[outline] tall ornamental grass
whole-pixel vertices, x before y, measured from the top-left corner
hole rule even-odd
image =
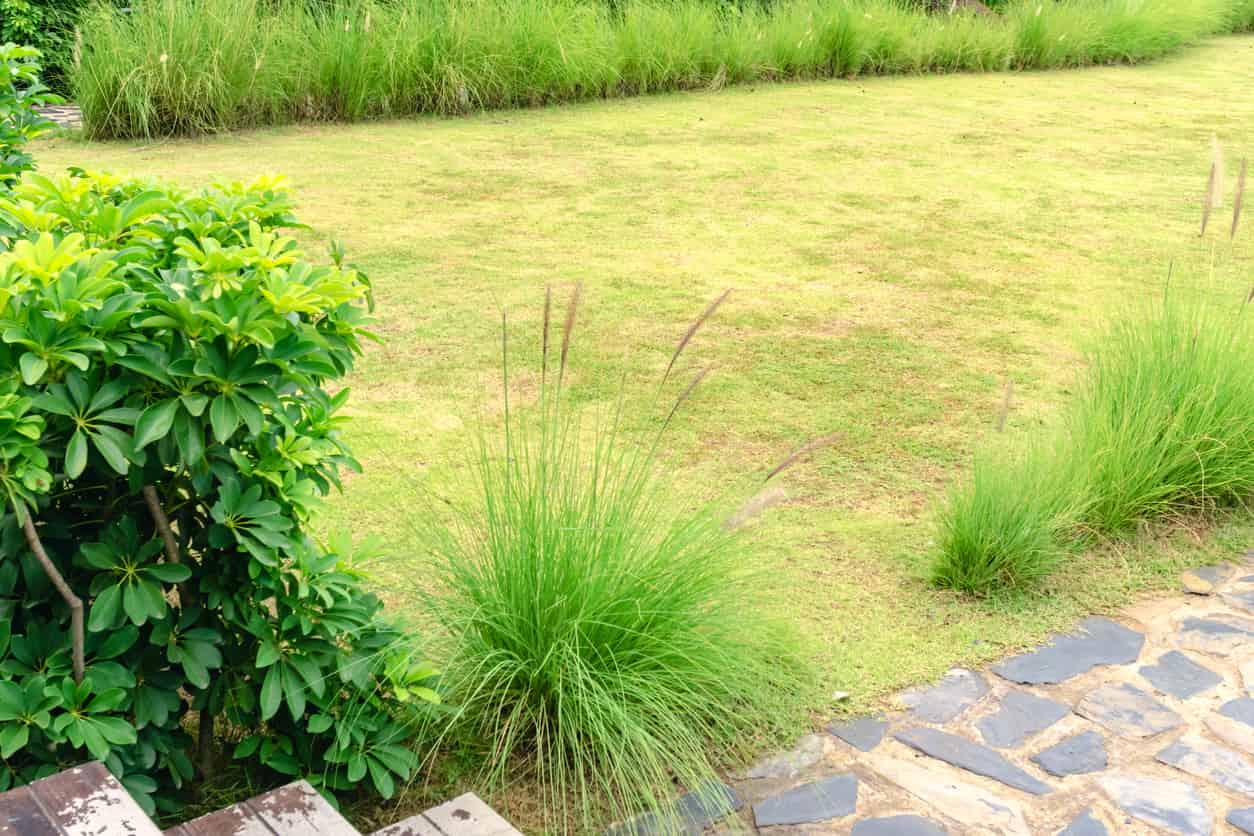
[[[448,114],[758,81],[900,73],[1038,69],[1152,59],[1210,35],[1254,27],[1254,0],[1013,0],[996,14],[928,14],[897,0],[793,0],[735,5],[704,0],[625,0],[613,4],[586,0],[346,0],[321,4],[292,0],[135,0],[125,13],[103,3],[85,16],[72,73],[73,96],[83,108],[87,134],[97,138],[185,134],[305,120],[351,120],[422,113]]]
[[[1031,586],[1046,577],[1066,555],[1096,540],[1124,537],[1141,523],[1209,512],[1219,507],[1244,505],[1254,497],[1254,289],[1242,288],[1237,295],[1215,289],[1217,238],[1235,239],[1241,222],[1248,165],[1241,161],[1228,222],[1214,213],[1225,205],[1223,149],[1213,140],[1213,160],[1202,204],[1201,236],[1213,232],[1211,279],[1200,292],[1167,284],[1161,297],[1113,319],[1090,345],[1078,387],[1042,438],[987,447],[977,452],[972,479],[950,494],[938,517],[939,553],[932,565],[932,580],[938,585],[980,594]]]
[[[511,382],[507,373],[505,415],[499,436],[484,436],[478,448],[475,502],[448,523],[434,523],[431,534],[443,581],[432,607],[453,641],[444,682],[459,713],[451,730],[459,740],[483,745],[484,778],[490,787],[524,775],[534,780],[548,830],[595,832],[594,826],[652,807],[664,822],[676,782],[691,789],[710,785],[720,763],[743,755],[746,747],[796,723],[812,682],[789,630],[782,627],[745,540],[728,524],[719,504],[694,503],[680,492],[657,458],[658,441],[692,390],[691,385],[659,417],[663,429],[644,439],[623,430],[622,406],[595,421],[572,401],[563,385],[575,308],[572,301],[560,350],[546,349],[537,403],[522,407],[508,400]]]
[[[1254,313],[1248,300],[1233,305],[1169,292],[1162,300],[1116,319],[1092,345],[1079,387],[1046,437],[1023,451],[1013,444],[978,452],[972,479],[952,494],[939,515],[939,554],[931,570],[937,585],[978,593],[1031,586],[1045,577],[1068,554],[1095,541],[1128,535],[1137,525],[1242,504],[1254,497]]]

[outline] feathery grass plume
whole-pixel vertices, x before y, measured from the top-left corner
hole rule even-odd
[[[1216,165],[1212,163],[1203,202],[1200,236],[1204,236],[1208,227],[1209,220],[1212,209],[1212,196],[1215,190],[1217,181],[1216,170]]]
[[[788,497],[787,492],[780,485],[771,485],[755,494],[748,499],[731,515],[723,523],[725,529],[732,530],[738,529],[761,516],[768,509],[786,501]]]
[[[580,281],[575,286],[568,304],[567,313],[564,319],[558,378],[558,385],[559,391],[567,366],[569,349],[571,342],[571,338],[582,294],[583,285]]]
[[[818,697],[817,681],[800,654],[796,633],[778,620],[769,574],[757,566],[748,539],[724,527],[724,506],[689,502],[657,455],[656,442],[639,443],[624,430],[623,399],[593,422],[575,403],[556,408],[560,388],[536,408],[516,407],[503,433],[480,432],[471,503],[457,514],[422,518],[442,582],[430,605],[449,639],[443,683],[459,710],[446,731],[464,748],[482,753],[482,780],[496,790],[521,771],[536,779],[545,832],[600,832],[605,824],[650,808],[664,833],[682,829],[671,800],[677,785],[691,790],[710,785],[724,765],[742,761],[759,742],[793,731],[803,722],[804,706]],[[564,342],[570,339],[574,314],[568,314]]]
[[[1208,199],[1212,209],[1222,208],[1223,203],[1223,187],[1225,176],[1224,156],[1221,145],[1216,136],[1212,135],[1212,166],[1213,176],[1210,181],[1210,191]]]
[[[698,372],[676,400],[662,426],[663,431],[669,426],[672,420],[681,407],[700,383],[701,383],[711,370],[711,367],[705,367]]]
[[[548,357],[550,336],[552,304],[552,287],[546,285],[543,313],[542,330],[542,357],[541,362],[542,378],[542,388],[547,376]]]
[[[1009,379],[1005,387],[1003,397],[998,413],[996,421],[996,430],[999,434],[1004,431],[1006,421],[1011,408],[1014,391],[1013,379]]]
[[[840,433],[832,433],[827,435],[814,439],[802,445],[786,457],[783,461],[767,474],[762,482],[768,482],[776,476],[795,464],[801,459],[818,450],[831,446],[841,437]]]
[[[675,364],[682,352],[699,329],[706,322],[728,297],[731,291],[727,289],[710,303],[706,308],[689,326],[681,338],[671,357],[662,379],[661,385],[665,384]]]
[[[1238,226],[1242,209],[1246,181],[1247,167],[1248,159],[1242,159],[1241,165],[1239,170],[1234,197],[1234,202],[1232,220],[1230,231],[1230,240],[1234,239]]]

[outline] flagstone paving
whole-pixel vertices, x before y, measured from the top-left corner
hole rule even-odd
[[[838,717],[820,734],[806,736],[793,751],[772,757],[729,784],[721,798],[744,800],[739,823],[766,835],[835,833],[859,836],[936,836],[940,834],[1041,834],[1073,836],[1179,834],[1185,836],[1254,833],[1254,576],[1253,550],[1244,556],[1244,568],[1231,564],[1186,572],[1181,596],[1141,604],[1114,618],[1087,618],[1073,633],[1055,637],[1042,647],[1002,661],[986,671],[953,670],[938,684],[910,689],[898,698],[901,710],[871,717]]]

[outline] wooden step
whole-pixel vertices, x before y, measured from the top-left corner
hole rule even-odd
[[[370,836],[521,836],[521,834],[473,793],[467,793],[450,801],[405,820],[375,832]]]
[[[161,836],[161,832],[119,783],[101,763],[93,762],[40,780],[0,795],[0,836],[99,836],[103,834],[126,834],[130,836]]]
[[[306,781],[300,780],[224,809],[182,824],[165,832],[165,836],[293,836],[298,833],[313,836],[362,836],[359,832],[346,820]]]

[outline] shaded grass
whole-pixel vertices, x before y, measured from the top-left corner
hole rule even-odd
[[[444,114],[773,80],[905,73],[1040,69],[1154,59],[1211,34],[1244,30],[1254,24],[1254,0],[1016,0],[999,15],[928,15],[893,0],[790,0],[734,7],[698,0],[633,0],[612,6],[579,0],[433,0],[429,2],[350,0],[332,4],[255,0],[138,0],[124,14],[105,4],[83,19],[80,58],[72,70],[73,96],[83,109],[87,134],[95,138],[164,136],[308,120],[350,120],[421,113]]]
[[[1211,43],[1159,63],[1076,72],[938,76],[782,85],[406,122],[290,127],[230,136],[152,143],[39,142],[34,150],[46,171],[70,165],[166,175],[188,185],[275,169],[290,173],[312,246],[334,234],[374,281],[384,344],[370,349],[352,379],[350,440],[366,468],[323,513],[324,526],[382,535],[387,556],[368,567],[379,594],[420,629],[434,629],[419,589],[433,587],[433,563],[405,519],[428,508],[415,503],[411,480],[430,486],[457,483],[480,411],[488,428],[500,426],[499,309],[509,308],[516,333],[534,335],[518,346],[520,365],[538,368],[542,289],[585,281],[586,306],[569,384],[580,404],[611,407],[625,371],[629,397],[653,392],[687,318],[727,286],[737,289],[677,364],[677,381],[713,365],[662,455],[678,486],[706,499],[747,474],[764,474],[804,440],[838,430],[842,441],[780,477],[789,497],[746,532],[775,582],[789,590],[787,617],[798,622],[827,688],[850,692],[849,710],[871,710],[896,688],[1002,656],[1094,611],[1110,612],[1147,591],[1176,589],[1180,567],[1239,554],[1254,541],[1248,513],[1224,514],[1218,523],[1102,546],[1062,565],[1037,591],[1005,593],[979,602],[925,583],[936,544],[933,509],[993,431],[1007,378],[1016,381],[1008,438],[1050,421],[1067,398],[1091,333],[1132,299],[1159,298],[1166,264],[1207,264],[1211,243],[1195,238],[1212,132],[1229,148],[1244,148],[1254,116],[1254,38],[1239,36]],[[493,799],[510,819],[538,823],[531,786],[524,782]],[[451,772],[432,802],[466,786],[467,769]],[[534,394],[534,383],[520,370],[512,389]],[[1238,247],[1233,270],[1248,275],[1248,253]],[[379,827],[405,810],[371,817]]]

